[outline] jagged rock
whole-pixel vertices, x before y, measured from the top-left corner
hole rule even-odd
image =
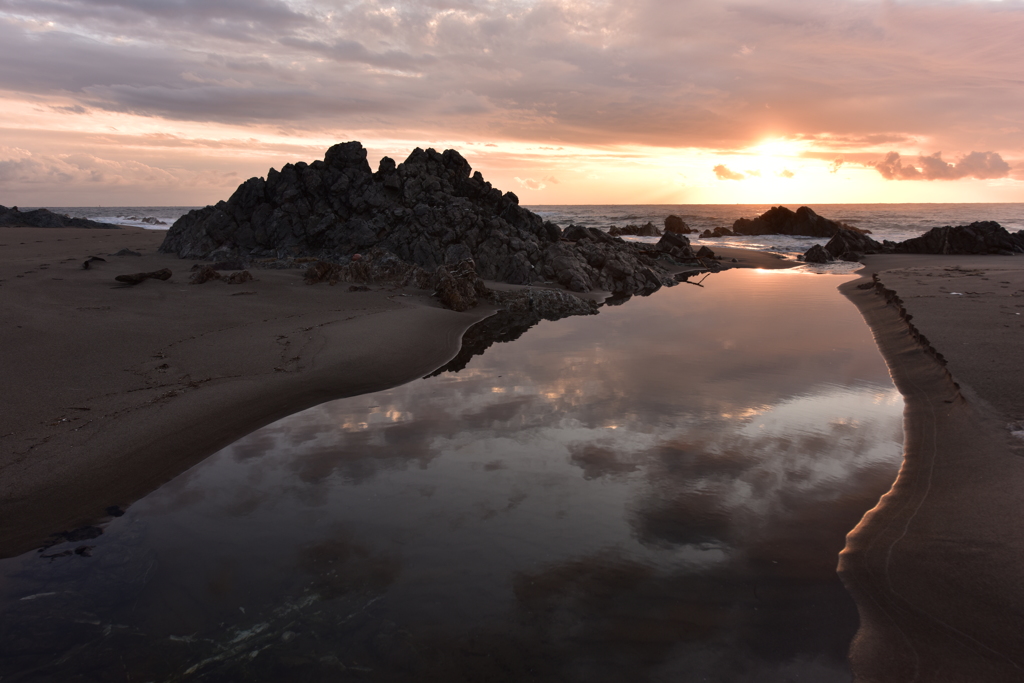
[[[665,233],[656,245],[656,249],[667,254],[677,260],[692,260],[695,256],[688,238],[682,235],[674,233]]]
[[[804,255],[804,260],[809,263],[825,263],[832,262],[833,258],[826,248],[819,244],[813,244]]]
[[[982,221],[963,226],[948,226],[933,228],[923,235],[898,243],[884,240],[883,245],[885,252],[900,253],[939,254],[1008,254],[1024,252],[1024,231],[1011,233],[994,221]]]
[[[116,281],[133,285],[138,284],[147,279],[168,280],[172,275],[172,271],[165,268],[157,271],[131,274],[120,275],[115,277]]]
[[[736,234],[730,229],[723,227],[717,227],[713,230],[707,229],[698,236],[702,239],[717,238],[728,236],[735,236]]]
[[[624,227],[612,226],[608,229],[608,234],[612,236],[619,236],[624,235],[658,237],[663,233],[650,221],[642,226],[631,224]]]
[[[356,283],[386,283],[399,286],[411,285],[423,289],[431,289],[435,287],[436,280],[434,275],[421,268],[403,261],[391,253],[378,249],[372,249],[358,261],[351,260],[346,264],[317,261],[308,266],[304,276],[306,284],[313,284],[327,282],[332,285],[339,282]]]
[[[171,227],[160,250],[195,259],[292,259],[309,256],[350,270],[359,264],[351,256],[375,249],[390,254],[408,268],[420,268],[432,277],[438,267],[472,259],[481,278],[519,284],[554,281],[578,291],[600,290],[639,293],[674,282],[644,244],[629,243],[595,228],[571,227],[564,236],[561,228],[520,207],[516,195],[495,189],[455,151],[414,150],[402,165],[384,157],[376,174],[370,170],[363,147],[356,141],[330,147],[322,162],[288,164],[279,171],[271,169],[266,179],[253,178],[242,184],[228,200],[185,215]]]
[[[854,251],[846,251],[839,256],[839,260],[847,262],[859,262],[864,258],[864,254]]]
[[[824,248],[831,258],[838,259],[848,252],[863,254],[871,254],[880,253],[884,250],[883,245],[863,233],[846,229],[840,229],[826,244]]]
[[[699,250],[696,253],[696,257],[699,259],[714,259],[715,257],[714,251],[706,246],[701,246]]]
[[[689,234],[695,232],[684,222],[682,218],[676,215],[670,215],[665,218],[664,224],[665,232],[680,234]]]
[[[254,278],[248,270],[244,270],[233,272],[227,276],[222,278],[228,285],[240,284],[254,280]]]
[[[778,206],[770,209],[757,218],[752,219],[740,218],[735,221],[732,229],[736,235],[757,235],[776,234],[821,237],[831,237],[842,229],[868,234],[870,232],[819,216],[810,207],[802,206],[795,212],[783,206]]]
[[[96,229],[120,229],[120,226],[106,223],[102,223],[80,218],[72,218],[66,215],[54,213],[46,209],[39,209],[22,212],[16,206],[9,208],[0,205],[0,227],[24,227],[57,228],[70,227]]]

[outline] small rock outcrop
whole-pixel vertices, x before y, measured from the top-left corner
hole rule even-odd
[[[665,218],[664,225],[665,232],[680,234],[690,234],[696,231],[689,227],[682,218],[676,215],[670,215]]]
[[[802,206],[795,212],[783,206],[778,206],[770,209],[758,217],[752,219],[740,218],[735,221],[732,229],[736,235],[764,235],[773,234],[821,237],[831,237],[842,229],[865,233],[870,232],[819,216],[810,207]]]
[[[342,266],[350,265],[354,256],[375,248],[390,254],[402,262],[434,274],[439,266],[452,266],[471,258],[480,277],[514,284],[556,283],[576,292],[598,289],[625,294],[644,293],[675,282],[657,260],[659,253],[642,244],[627,243],[600,230],[571,226],[565,231],[520,206],[516,195],[493,188],[457,151],[414,150],[403,164],[384,157],[376,174],[368,167],[366,150],[356,141],[330,147],[322,161],[290,164],[242,184],[228,200],[184,215],[170,229],[160,250],[180,257],[212,260],[311,257]]]
[[[804,262],[820,264],[832,262],[833,258],[827,250],[821,244],[814,244],[804,255]]]
[[[1024,230],[1012,234],[995,221],[981,221],[962,226],[951,226],[937,227],[918,237],[898,243],[887,241],[883,243],[885,251],[895,253],[943,254],[1011,254],[1024,252]]]
[[[73,218],[63,214],[58,214],[46,209],[38,209],[22,212],[16,207],[9,208],[0,205],[0,227],[21,227],[62,228],[69,227],[95,229],[121,229],[116,225],[97,222],[81,218]]]
[[[736,233],[729,229],[724,227],[717,227],[714,230],[706,229],[698,236],[702,239],[717,238],[728,236],[736,236]]]
[[[849,259],[843,258],[845,254],[870,254],[881,253],[884,249],[883,245],[863,233],[847,229],[841,229],[826,244],[824,248],[831,258],[843,260],[859,260],[859,258]]]

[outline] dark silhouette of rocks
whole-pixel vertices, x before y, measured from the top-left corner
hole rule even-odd
[[[860,254],[868,254],[881,253],[884,249],[882,244],[862,233],[846,229],[837,232],[824,247],[825,251],[834,259],[847,260],[859,260],[859,258],[844,258],[844,255],[851,253]]]
[[[883,243],[886,251],[894,253],[947,254],[1002,254],[1006,255],[1024,252],[1024,230],[1012,234],[995,221],[981,221],[962,226],[951,226],[937,227],[918,237],[898,243],[887,241]]]
[[[698,236],[702,239],[719,238],[727,236],[736,236],[736,233],[729,229],[724,227],[716,227],[714,230],[706,229]]]
[[[92,263],[99,262],[105,262],[107,260],[101,257],[91,256],[83,262],[82,269],[90,269]]]
[[[676,215],[670,215],[665,218],[664,224],[665,232],[668,232],[678,234],[689,234],[697,231],[692,229],[684,222],[682,218]]]
[[[215,265],[213,266],[205,265],[198,268],[194,268],[189,284],[202,284],[214,280],[221,281],[227,284],[240,284],[254,280],[254,278],[248,270],[235,271],[226,275],[219,272]]]
[[[880,243],[862,233],[844,229],[836,233],[823,248],[816,244],[804,254],[804,261],[820,263],[825,261],[817,261],[823,251],[832,259],[848,261],[860,261],[864,255],[881,253],[970,255],[987,254],[1011,255],[1017,253],[1024,253],[1024,230],[1012,234],[996,222],[984,221],[962,226],[948,226],[933,228],[923,235],[900,242],[885,240]]]
[[[16,206],[10,208],[0,205],[0,227],[23,227],[62,228],[69,227],[93,229],[121,229],[116,225],[97,222],[81,218],[72,218],[66,215],[54,213],[46,209],[38,209],[22,212]]]
[[[716,257],[714,252],[709,247],[705,246],[701,246],[694,256],[699,259],[715,259]]]
[[[770,209],[757,218],[752,219],[740,218],[735,221],[732,230],[736,235],[766,235],[770,234],[795,235],[818,237],[831,237],[842,229],[865,233],[870,232],[822,217],[808,207],[802,206],[795,212],[783,206],[778,206]]]
[[[165,268],[156,271],[121,275],[115,277],[116,281],[132,285],[136,285],[148,279],[168,280],[172,275],[172,271]]]
[[[185,215],[172,226],[160,250],[186,258],[218,260],[312,257],[341,266],[351,265],[353,255],[377,248],[432,274],[440,267],[472,259],[481,278],[519,284],[554,282],[578,293],[598,289],[619,293],[642,293],[675,283],[648,245],[627,243],[602,231],[579,227],[566,231],[519,206],[517,196],[494,189],[457,151],[414,150],[402,165],[384,157],[376,174],[370,170],[363,147],[356,141],[330,147],[322,162],[288,164],[279,172],[272,169],[266,179],[253,178],[243,183],[229,199]]]
[[[611,226],[607,231],[609,235],[616,236],[626,235],[633,236],[639,236],[660,237],[662,233],[653,223],[649,222],[642,226],[638,226],[633,224],[627,225],[623,227]]]
[[[129,256],[140,257],[142,254],[127,248],[123,248],[115,253],[108,255],[113,256]]]
[[[825,248],[819,244],[814,244],[804,255],[804,261],[818,264],[832,262],[834,259]]]

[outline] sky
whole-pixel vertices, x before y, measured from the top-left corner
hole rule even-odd
[[[313,161],[335,142],[360,140],[374,168],[384,154],[402,162],[415,147],[459,150],[495,187],[516,193],[523,204],[1021,202],[1024,193],[1024,0],[830,0],[750,0],[745,2],[552,0],[0,0],[0,205],[81,206],[201,205],[227,198],[243,180],[294,161]]]

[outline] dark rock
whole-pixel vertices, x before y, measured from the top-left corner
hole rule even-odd
[[[839,256],[839,260],[847,262],[859,262],[864,258],[864,254],[858,252],[852,251],[848,251],[843,253]]]
[[[702,239],[719,238],[726,236],[735,236],[736,234],[730,229],[723,227],[717,227],[713,230],[707,229],[698,236]]]
[[[90,269],[92,262],[106,262],[106,259],[99,257],[91,256],[83,262],[82,269]]]
[[[391,275],[434,287],[438,267],[472,259],[481,278],[517,284],[556,282],[576,291],[600,290],[640,293],[674,282],[648,245],[627,242],[596,228],[571,226],[565,231],[520,206],[517,196],[496,190],[455,151],[414,150],[403,164],[383,160],[377,174],[370,171],[364,148],[356,141],[330,147],[323,161],[291,164],[244,182],[229,199],[185,215],[171,227],[160,250],[184,258],[288,261],[307,256],[339,267],[334,281],[361,282],[379,281],[384,275],[379,269],[361,273],[355,270],[362,262],[353,255],[388,254],[403,266],[390,265]]]
[[[677,260],[692,260],[695,256],[688,238],[682,235],[674,233],[665,233],[656,245],[656,249],[668,255]]]
[[[624,227],[612,226],[608,229],[608,234],[612,236],[619,236],[624,235],[657,237],[662,235],[661,231],[655,226],[649,222],[641,226],[631,224]]]
[[[87,557],[92,557],[92,550],[97,546],[82,545],[75,548],[74,553],[80,556]]]
[[[46,209],[39,209],[22,212],[16,207],[8,208],[0,205],[0,227],[24,227],[57,228],[69,227],[95,229],[121,229],[118,225],[97,222],[80,218],[72,218],[66,215],[54,213]]]
[[[678,234],[688,234],[696,232],[686,224],[681,217],[674,215],[670,215],[665,218],[664,225],[665,232],[668,232]]]
[[[110,254],[110,256],[131,256],[140,257],[142,253],[131,250],[127,248],[124,248],[113,254]]]
[[[696,257],[699,259],[714,259],[715,257],[714,251],[706,246],[701,246],[699,250],[696,253]]]
[[[821,244],[813,244],[804,255],[804,260],[809,263],[824,263],[833,262],[833,257]]]
[[[757,218],[752,219],[740,218],[734,222],[733,230],[736,235],[757,235],[776,234],[821,237],[831,237],[842,229],[863,233],[870,232],[819,216],[810,207],[802,206],[795,212],[783,206],[778,206],[770,209]]]
[[[363,292],[370,291],[370,287],[363,285],[350,285],[347,291],[354,292]]]
[[[884,249],[883,245],[861,232],[845,229],[838,230],[823,248],[833,259],[840,258],[844,253],[853,252],[864,254],[870,254],[881,253]]]
[[[105,508],[105,512],[108,516],[115,517],[120,517],[124,515],[125,511],[117,505],[112,505]]]
[[[157,271],[131,274],[120,275],[115,277],[116,281],[133,285],[138,284],[145,280],[149,279],[168,280],[172,275],[172,271],[165,268]]]
[[[232,271],[245,270],[248,266],[245,261],[237,260],[230,261],[221,261],[213,263],[211,267],[218,271],[224,271],[222,270]]]
[[[212,280],[221,280],[222,276],[212,266],[206,265],[197,269],[190,278],[189,284],[203,284]]]
[[[933,228],[923,235],[898,243],[887,241],[883,243],[885,251],[895,253],[938,254],[985,254],[1018,253],[1024,252],[1024,237],[1021,232],[1011,233],[994,221],[982,221],[963,226],[948,226]]]

